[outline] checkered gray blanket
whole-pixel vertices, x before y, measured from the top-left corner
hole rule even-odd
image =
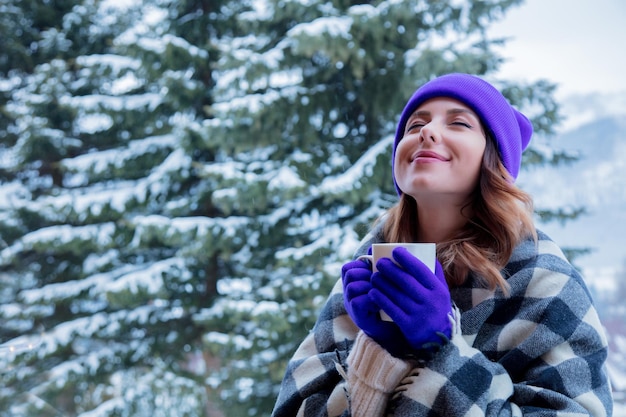
[[[581,276],[567,260],[557,245],[540,231],[537,245],[532,239],[520,244],[503,272],[508,278],[511,290],[507,298],[499,290],[491,291],[480,287],[476,280],[470,278],[463,287],[452,289],[451,294],[460,315],[460,323],[451,340],[431,359],[418,365],[403,379],[389,396],[384,415],[393,416],[611,416],[613,403],[605,363],[607,355],[607,340],[587,288]],[[273,417],[351,416],[350,387],[346,380],[347,359],[359,331],[346,312],[343,302],[341,281],[335,286],[320,314],[314,328],[297,350],[289,363],[273,413]],[[382,240],[380,236],[374,234],[367,237],[355,256],[365,252],[371,244]]]

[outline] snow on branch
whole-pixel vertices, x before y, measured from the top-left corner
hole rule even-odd
[[[162,95],[157,93],[147,93],[143,94],[119,96],[100,95],[96,94],[81,96],[62,96],[59,100],[61,104],[86,111],[97,111],[102,109],[117,112],[128,110],[138,110],[146,108],[150,111],[154,111],[163,101]]]
[[[165,148],[172,148],[176,146],[179,140],[175,135],[171,134],[156,136],[130,141],[126,148],[121,148],[106,150],[84,154],[71,158],[63,159],[60,163],[66,170],[77,172],[86,172],[91,170],[98,174],[110,170],[110,165],[119,168],[125,166],[130,161],[153,150],[157,150]]]
[[[97,293],[101,292],[106,293],[119,293],[128,292],[132,294],[143,292],[156,296],[160,293],[164,284],[163,277],[171,270],[181,271],[185,269],[184,260],[180,258],[170,258],[153,263],[123,275],[113,281],[102,281],[98,287]]]
[[[114,75],[119,75],[124,70],[129,69],[136,70],[141,67],[141,62],[139,59],[123,56],[112,54],[94,54],[90,55],[83,55],[76,58],[77,65],[88,67],[101,66],[107,66],[112,69]]]
[[[113,282],[119,277],[138,269],[138,267],[133,265],[125,265],[122,267],[108,272],[98,273],[83,279],[75,280],[59,283],[50,284],[40,288],[25,290],[20,293],[20,299],[29,305],[55,303],[72,297],[76,297],[83,292],[90,291],[94,301],[103,294],[98,291],[105,287],[107,282]]]
[[[0,262],[5,263],[10,262],[15,256],[24,251],[53,248],[58,251],[63,249],[72,251],[72,246],[88,244],[91,246],[106,247],[112,243],[112,237],[115,232],[115,226],[112,222],[93,225],[83,226],[59,225],[42,228],[25,235],[15,243],[0,252]]]
[[[120,212],[124,211],[128,202],[134,199],[141,201],[145,201],[145,186],[141,187],[142,183],[138,184],[134,181],[119,181],[113,184],[97,184],[93,186],[71,190],[62,195],[45,197],[34,202],[30,202],[28,206],[33,210],[37,210],[40,215],[50,220],[61,220],[65,218],[68,211],[73,211],[76,213],[99,214],[102,209],[106,206],[110,206],[113,210]]]
[[[246,217],[234,216],[223,218],[213,218],[201,216],[174,218],[158,215],[150,215],[146,216],[137,216],[133,220],[136,230],[132,245],[138,245],[144,237],[144,235],[152,235],[155,233],[162,235],[165,239],[185,242],[189,242],[193,240],[201,240],[210,235],[228,238],[234,237],[238,230],[246,227],[249,223],[250,219]]]
[[[303,35],[310,37],[318,37],[321,33],[326,33],[333,37],[340,37],[350,40],[352,37],[349,32],[353,22],[352,18],[347,16],[332,16],[330,17],[321,17],[309,22],[298,24],[289,30],[287,34],[290,37],[297,37]]]
[[[354,188],[357,183],[364,177],[371,175],[377,159],[380,155],[387,151],[387,147],[392,145],[394,138],[393,136],[388,136],[380,141],[363,154],[356,163],[343,173],[335,176],[325,178],[319,188],[321,194],[338,194]]]

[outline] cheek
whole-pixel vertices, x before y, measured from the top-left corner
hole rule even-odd
[[[467,162],[468,169],[472,172],[467,172],[474,177],[479,177],[480,173],[483,162],[485,147],[482,147],[478,147],[471,150],[472,151],[467,154],[472,156],[470,158]]]
[[[486,150],[486,142],[483,140],[478,148],[476,152],[476,162],[479,170],[483,163],[484,158]]]
[[[393,173],[396,180],[397,182],[398,176],[398,175],[401,171],[403,169],[403,165],[400,161],[406,158],[405,153],[405,149],[406,147],[403,142],[400,142],[397,147],[396,150],[393,163]]]

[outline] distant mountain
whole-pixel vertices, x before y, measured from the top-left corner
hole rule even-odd
[[[626,258],[625,238],[626,234],[626,92],[610,95],[593,94],[573,97],[562,103],[562,109],[567,118],[560,133],[555,137],[549,139],[551,147],[577,152],[580,159],[571,165],[527,170],[520,175],[520,186],[533,194],[537,208],[556,208],[584,206],[588,210],[588,214],[565,224],[549,224],[539,226],[562,246],[571,247],[590,247],[594,253],[579,258],[576,263],[582,267],[589,283],[599,291],[608,291],[612,288],[615,271],[622,267]]]
[[[565,117],[565,119],[560,127],[560,131],[565,132],[573,131],[582,126],[604,118],[617,117],[625,118],[626,114],[626,91],[618,91],[609,94],[605,93],[595,93],[571,95],[560,100],[561,112]]]

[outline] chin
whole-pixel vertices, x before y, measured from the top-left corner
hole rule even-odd
[[[416,178],[409,182],[403,184],[399,184],[399,188],[403,191],[402,192],[408,195],[415,196],[423,194],[431,194],[441,190],[441,186],[435,181],[431,178],[419,177],[421,178]]]

